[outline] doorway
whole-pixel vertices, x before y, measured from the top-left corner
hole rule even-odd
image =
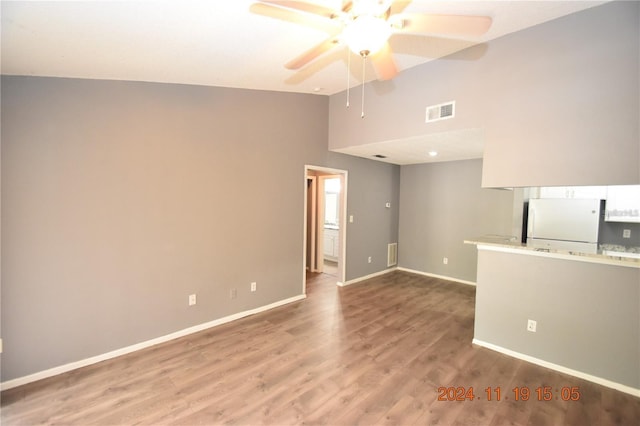
[[[336,284],[342,285],[345,278],[346,243],[347,171],[314,166],[305,166],[304,225],[304,246],[303,290],[306,295],[306,272],[327,274],[334,277]]]

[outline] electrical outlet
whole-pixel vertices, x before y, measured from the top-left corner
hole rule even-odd
[[[527,325],[527,330],[531,332],[536,332],[537,324],[538,323],[534,320],[529,319]]]
[[[623,232],[623,238],[631,238],[631,230],[629,229],[624,229]]]
[[[372,262],[372,258],[370,255],[368,258],[368,263],[371,263]]]
[[[236,288],[232,288],[230,291],[230,299],[236,299],[237,297],[237,290]]]
[[[443,259],[443,264],[447,265],[448,263],[448,259],[449,258],[445,257]]]
[[[250,286],[251,292],[255,292],[257,289],[257,282],[251,282],[251,288]]]
[[[191,306],[196,305],[197,301],[196,300],[196,294],[191,294],[190,296],[189,294],[188,302],[189,306]]]

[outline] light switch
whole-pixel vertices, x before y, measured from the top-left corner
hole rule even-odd
[[[349,223],[353,223],[353,215],[350,215],[349,218]]]

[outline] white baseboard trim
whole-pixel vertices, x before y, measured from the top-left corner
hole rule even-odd
[[[606,379],[556,364],[521,353],[473,338],[472,343],[504,354],[522,360],[547,368],[576,377],[613,389],[638,397],[640,397],[640,389],[638,389]]]
[[[397,270],[421,275],[431,277],[464,284],[473,286],[477,286],[475,282],[463,280],[456,278],[440,275],[425,272],[406,268],[402,267],[398,267]]]
[[[130,353],[207,329],[231,322],[245,317],[269,310],[290,303],[305,299],[306,295],[303,294],[275,302],[271,304],[234,314],[205,323],[194,326],[152,339],[106,353],[70,363],[0,383],[0,390],[4,391],[12,388],[57,375],[76,369]]]
[[[394,271],[398,268],[393,267],[393,268],[386,269],[381,271],[357,278],[343,282],[338,282],[337,285],[342,287],[357,283],[368,279],[387,274]]]

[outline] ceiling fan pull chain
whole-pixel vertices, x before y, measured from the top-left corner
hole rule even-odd
[[[363,60],[362,61],[363,65],[362,72],[362,99],[361,114],[361,118],[365,118],[364,109],[364,101],[365,81],[365,70],[367,55],[362,55]]]
[[[347,79],[347,95],[346,108],[349,108],[350,104],[350,71],[351,55],[349,49],[347,49],[348,60]]]

